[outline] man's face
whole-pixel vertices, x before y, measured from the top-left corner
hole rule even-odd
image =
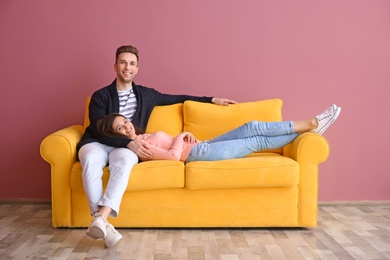
[[[117,79],[122,83],[131,83],[138,71],[138,63],[137,58],[134,54],[130,53],[121,53],[119,55],[115,65],[114,64],[114,68],[117,74]]]

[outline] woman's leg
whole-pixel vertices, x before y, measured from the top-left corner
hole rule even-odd
[[[250,121],[239,127],[217,137],[213,139],[209,140],[210,143],[243,138],[255,136],[276,136],[289,134],[296,133],[301,133],[310,131],[318,126],[318,121],[314,117],[313,119],[297,121],[266,122],[260,121]]]
[[[245,138],[255,136],[277,136],[295,133],[294,125],[294,121],[270,122],[255,121],[251,121],[244,124],[239,127],[208,141],[211,143],[229,140],[233,140]]]
[[[314,129],[318,126],[318,120],[314,118],[313,119],[297,121],[294,121],[294,129],[296,133],[302,133],[310,131]]]
[[[291,142],[301,133],[310,131],[322,134],[330,124],[334,122],[339,114],[341,109],[335,105],[332,105],[321,114],[312,119],[299,121],[267,122],[251,121],[237,128],[211,140],[195,145],[192,149],[186,161],[188,162],[201,160],[208,161],[229,159],[236,158],[241,158],[254,152],[264,150],[280,148]]]
[[[275,136],[255,136],[238,139],[228,140],[217,142],[212,142],[207,141],[197,144],[192,148],[190,153],[185,162],[198,161],[211,161],[231,159],[240,158],[244,157],[252,153],[264,150],[275,149],[280,148],[292,142],[299,134],[297,132],[292,134],[283,135]]]
[[[262,150],[279,148],[287,144],[296,138],[298,134],[295,133],[294,122],[290,121],[276,122],[271,122],[251,121],[239,127],[208,141],[196,145],[192,149],[186,161],[211,161],[245,157],[251,153]]]

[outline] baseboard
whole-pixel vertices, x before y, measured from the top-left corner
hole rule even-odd
[[[386,206],[390,205],[390,200],[365,200],[363,201],[338,201],[322,202],[318,202],[319,207],[324,206],[379,206],[383,205]],[[21,198],[23,199],[0,199],[0,204],[28,204],[26,205],[35,204],[51,204],[51,200],[47,199],[48,200],[42,199],[25,199]]]
[[[48,200],[42,199],[26,199],[22,198],[20,199],[0,199],[0,204],[4,205],[7,204],[15,205],[22,204],[28,205],[43,204],[51,204],[51,200],[47,199]]]
[[[324,202],[320,202],[318,203],[319,207],[324,206],[383,206],[390,206],[390,200],[366,200],[362,201],[342,201]]]

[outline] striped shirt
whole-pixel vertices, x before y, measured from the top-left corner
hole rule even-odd
[[[127,119],[132,120],[134,114],[137,106],[137,101],[134,93],[132,87],[131,89],[124,91],[118,91],[119,103],[119,113],[126,117]]]

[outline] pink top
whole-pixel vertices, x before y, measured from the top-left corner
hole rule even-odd
[[[188,156],[189,152],[195,144],[201,142],[197,140],[193,143],[190,143],[183,139],[187,133],[182,133],[174,137],[171,136],[161,131],[159,131],[152,134],[146,134],[140,135],[136,138],[140,138],[140,140],[145,140],[148,144],[147,146],[153,154],[153,159],[140,158],[145,161],[148,160],[174,160],[178,161],[179,160],[184,162]]]

